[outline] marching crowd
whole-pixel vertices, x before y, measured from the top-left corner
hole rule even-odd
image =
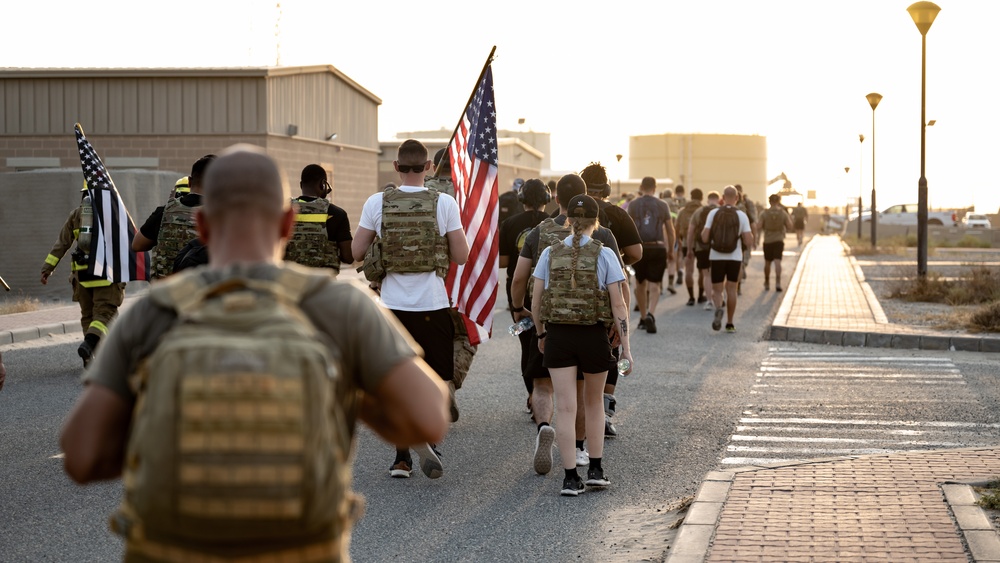
[[[126,561],[243,557],[280,560],[346,560],[351,522],[360,514],[359,502],[350,491],[352,446],[357,419],[397,447],[388,475],[409,478],[416,466],[432,480],[445,473],[438,444],[459,414],[456,398],[477,350],[468,337],[468,319],[451,306],[444,280],[451,264],[464,264],[470,252],[443,149],[432,158],[420,141],[402,142],[393,165],[401,182],[368,197],[353,235],[346,212],[326,199],[331,191],[325,169],[313,164],[301,170],[300,196],[292,198],[273,161],[257,148],[240,144],[199,160],[137,232],[132,249],[153,251],[156,282],[113,323],[125,286],[87,277],[84,269],[92,218],[87,187],[42,268],[42,284],[74,244],[72,282],[85,336],[77,351],[84,361],[86,386],[62,433],[66,472],[79,483],[124,477],[125,497],[111,527],[126,538]],[[798,228],[775,195],[761,213],[736,184],[708,193],[693,188],[686,199],[682,185],[660,198],[654,178],[643,178],[639,195],[616,205],[604,166],[594,163],[549,185],[536,178],[516,183],[516,200],[499,226],[499,268],[506,270],[506,294],[512,321],[520,325],[520,368],[535,429],[533,471],[544,476],[553,470],[555,447],[564,471],[560,495],[572,496],[613,483],[603,455],[605,439],[616,437],[617,380],[637,369],[631,346],[634,331],[658,332],[655,313],[662,294],[686,287],[689,305],[713,311],[711,329],[735,332],[734,317],[750,253],[763,240],[766,289],[782,290],[781,263],[785,233]],[[368,284],[333,281],[341,267],[359,262]],[[638,326],[629,321],[633,305],[639,313]]]

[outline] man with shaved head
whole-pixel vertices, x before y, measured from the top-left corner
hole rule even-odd
[[[743,248],[756,248],[754,236],[747,213],[735,207],[740,195],[735,187],[730,185],[724,188],[722,205],[708,212],[701,235],[702,241],[710,246],[709,256],[711,272],[712,291],[715,310],[711,329],[720,331],[723,314],[723,290],[725,292],[726,333],[736,333],[733,322],[737,301],[737,285],[740,281],[743,262]]]
[[[442,381],[417,354],[417,346],[394,318],[375,303],[370,292],[359,283],[335,281],[325,270],[306,268],[280,260],[295,221],[287,186],[274,162],[258,146],[236,145],[223,152],[206,174],[203,205],[196,216],[199,234],[209,248],[209,264],[174,275],[157,287],[184,288],[189,281],[205,282],[205,312],[214,299],[222,316],[237,314],[255,287],[275,288],[277,279],[301,281],[298,305],[300,324],[314,327],[336,368],[326,374],[331,388],[296,396],[314,404],[312,417],[342,430],[344,439],[353,444],[356,416],[386,440],[403,447],[441,440],[448,428],[447,391]],[[84,378],[85,388],[64,427],[61,440],[67,474],[78,483],[113,479],[140,466],[144,459],[132,453],[129,435],[143,432],[133,425],[133,411],[158,402],[146,387],[137,387],[158,348],[172,342],[172,333],[190,323],[181,322],[175,309],[162,303],[163,292],[155,287],[123,314]],[[329,524],[322,523],[305,538],[280,536],[261,539],[246,531],[247,538],[223,541],[210,533],[195,542],[169,535],[153,536],[155,519],[144,520],[124,507],[114,518],[114,529],[126,537],[125,561],[254,559],[336,561],[347,560],[352,510],[330,510]],[[284,471],[261,471],[253,464],[245,471],[215,475],[227,485],[239,481],[241,493],[265,498],[246,509],[260,512],[268,507],[266,498],[302,476]],[[235,363],[219,382],[243,381],[256,364],[244,352],[231,354],[226,361]],[[336,463],[332,471],[350,498],[351,459]],[[183,488],[199,475],[182,465],[178,501],[182,504],[198,492]],[[186,402],[176,409],[178,432],[185,432],[196,412]],[[268,435],[232,435],[233,444],[266,446]],[[241,511],[238,497],[230,507],[205,507],[220,518]],[[320,394],[328,398],[345,419],[326,420],[333,413],[320,407]],[[144,482],[133,473],[126,485],[128,500]],[[275,412],[266,402],[255,409],[251,421]],[[153,438],[152,447],[169,451],[168,438]],[[257,390],[243,385],[228,392],[240,397]],[[191,365],[189,371],[197,375],[205,365]],[[232,402],[235,413],[247,402]],[[257,327],[246,327],[246,335]]]

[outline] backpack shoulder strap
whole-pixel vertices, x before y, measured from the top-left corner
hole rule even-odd
[[[240,289],[248,288],[271,293],[289,303],[297,304],[319,284],[321,279],[326,279],[327,275],[296,264],[286,262],[282,266],[277,278],[273,280],[254,279],[245,277],[233,277],[211,284],[197,271],[183,271],[151,287],[149,296],[159,306],[173,310],[180,316],[186,316],[197,309],[202,302],[207,298]]]

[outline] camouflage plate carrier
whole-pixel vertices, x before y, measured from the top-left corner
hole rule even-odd
[[[558,224],[552,217],[544,219],[537,227],[539,232],[539,239],[532,262],[533,267],[537,264],[541,254],[545,249],[562,242],[566,238],[572,234],[572,229],[567,218],[563,225]],[[529,298],[533,294],[535,278],[529,275],[528,294]]]
[[[579,248],[576,269],[572,268],[574,249],[563,244],[553,246],[550,251],[549,280],[548,287],[543,293],[541,316],[544,322],[555,324],[588,325],[600,323],[609,325],[613,322],[609,292],[605,289],[599,289],[598,270],[598,261],[603,245],[598,241],[591,239]]]
[[[190,207],[185,205],[178,199],[171,199],[164,207],[156,245],[153,252],[152,269],[152,275],[154,279],[167,277],[173,273],[173,267],[176,257],[189,241],[198,237],[195,225],[194,211],[199,207]]]
[[[387,188],[383,194],[382,211],[381,244],[383,266],[386,272],[410,273],[435,271],[442,278],[446,277],[450,266],[450,258],[447,238],[439,234],[439,228],[437,224],[437,206],[439,193],[431,190],[408,192],[395,188]]]
[[[316,199],[308,202],[300,198],[291,201],[299,207],[293,233],[287,245],[285,253],[285,260],[292,261],[305,266],[321,268],[332,268],[336,273],[340,271],[341,265],[337,245],[328,238],[327,226],[329,202],[324,199]]]
[[[350,389],[324,341],[298,305],[319,274],[288,263],[275,281],[235,277],[209,285],[198,271],[183,272],[150,288],[152,302],[177,312],[177,320],[128,382],[137,396],[123,472],[125,495],[120,509],[111,519],[111,529],[127,539],[127,552],[137,560],[216,561],[239,555],[253,561],[340,561],[342,542],[362,505],[350,490]]]
[[[424,186],[430,190],[449,195],[455,198],[455,190],[453,182],[450,178],[444,177],[430,177],[425,180]]]

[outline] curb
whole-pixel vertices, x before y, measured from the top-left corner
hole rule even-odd
[[[854,455],[802,460],[772,464],[746,466],[732,469],[711,471],[705,476],[671,547],[665,563],[703,563],[710,553],[715,533],[733,481],[742,473],[869,458],[879,458],[890,457],[895,454],[878,454],[874,455]],[[968,484],[943,481],[939,484],[956,520],[956,526],[965,539],[974,560],[979,563],[1000,562],[1000,537],[990,524],[984,512],[975,503],[975,496]],[[974,447],[948,450],[954,452],[969,452],[995,449],[995,447]]]

